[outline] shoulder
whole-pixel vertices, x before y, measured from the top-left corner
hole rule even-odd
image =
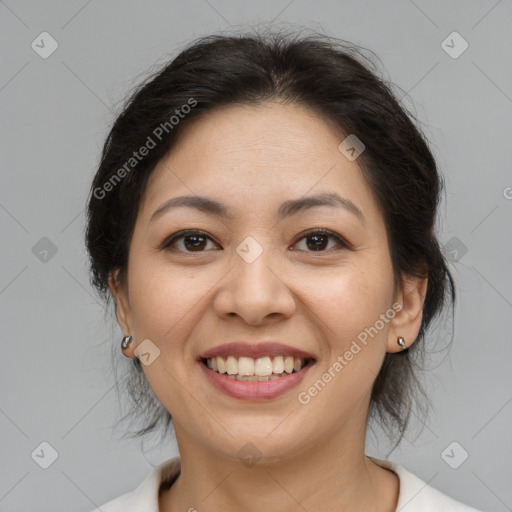
[[[111,500],[89,512],[159,512],[158,503],[158,497],[160,486],[172,480],[178,476],[180,471],[180,461],[179,457],[175,457],[164,462],[151,471],[137,488],[129,492]]]
[[[444,512],[482,512],[461,502],[457,501],[431,486],[427,483],[397,463],[387,460],[378,459],[373,457],[369,457],[372,461],[381,466],[391,470],[397,474],[399,478],[400,484],[399,498],[396,510],[407,510],[407,512],[430,512],[433,510],[441,510]]]
[[[134,491],[122,495],[103,504],[99,507],[89,512],[119,512],[123,511],[126,512],[130,512],[134,509],[130,508],[133,495]]]

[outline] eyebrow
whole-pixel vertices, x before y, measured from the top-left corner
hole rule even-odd
[[[353,202],[346,198],[340,196],[336,193],[321,193],[296,199],[288,200],[282,203],[277,213],[278,220],[295,215],[310,208],[322,206],[339,207],[343,208],[355,215],[360,221],[364,222],[364,216],[362,212]],[[203,212],[220,218],[231,219],[235,217],[225,205],[213,199],[201,196],[191,195],[185,195],[172,198],[163,203],[151,216],[149,223],[151,223],[166,212],[172,209],[180,207],[185,207],[194,208]]]

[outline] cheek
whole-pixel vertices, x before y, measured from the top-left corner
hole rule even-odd
[[[160,402],[178,420],[194,413],[195,401],[190,399],[190,395],[182,390],[187,389],[187,373],[196,361],[187,358],[184,352],[191,329],[200,320],[196,317],[201,313],[201,297],[203,299],[212,285],[182,271],[178,272],[166,265],[157,264],[149,259],[138,258],[134,255],[129,268],[129,279],[130,301],[136,340],[150,339],[160,350],[159,354],[152,364],[142,367],[147,381]]]
[[[390,309],[393,295],[393,280],[391,269],[379,268],[364,270],[358,265],[353,265],[338,271],[334,271],[314,283],[308,291],[309,300],[326,329],[326,334],[332,341],[331,348],[336,351],[344,351],[346,346],[361,333],[375,324]],[[390,323],[385,321],[384,328],[379,321],[378,326],[384,338]]]
[[[195,307],[199,312],[201,299],[205,297],[209,289],[208,284],[192,273],[188,275],[186,271],[178,271],[170,266],[164,265],[148,258],[138,258],[134,256],[129,272],[130,302],[135,329],[139,338],[143,337],[157,340],[161,343],[174,339],[178,339],[179,329],[188,324],[187,320],[194,317]]]
[[[311,411],[315,411],[315,417],[332,419],[323,428],[329,428],[328,424],[334,425],[334,429],[349,417],[358,417],[355,411],[366,407],[373,384],[381,366],[385,355],[388,329],[394,312],[391,307],[392,295],[392,275],[382,272],[378,273],[362,272],[360,266],[338,273],[337,277],[318,281],[309,289],[309,297],[318,317],[315,321],[321,330],[320,336],[327,340],[323,344],[320,364],[310,388],[300,389],[299,402]]]

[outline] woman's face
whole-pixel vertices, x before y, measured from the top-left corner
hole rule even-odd
[[[395,338],[403,335],[409,343],[416,338],[422,311],[412,311],[395,287],[384,220],[357,164],[337,148],[344,138],[322,119],[300,106],[268,103],[258,107],[249,106],[224,108],[190,124],[176,147],[159,164],[151,176],[139,210],[129,253],[127,288],[114,285],[122,330],[134,338],[146,377],[159,400],[172,415],[178,440],[232,459],[251,449],[269,461],[316,449],[327,440],[359,441],[364,433],[371,390],[386,352],[400,351]],[[259,382],[242,382],[208,368],[200,357],[227,343],[236,343],[223,354],[230,371],[253,372],[250,360],[264,374],[269,362],[273,373],[278,373],[288,357],[302,351],[314,359],[303,371]],[[217,209],[182,205],[171,207],[167,201],[183,196],[201,197],[222,205]],[[239,346],[238,341],[253,344],[260,352]],[[261,346],[266,342],[285,344],[288,348],[273,345]],[[326,194],[331,194],[331,204],[326,204]],[[316,233],[321,228],[331,233]]]

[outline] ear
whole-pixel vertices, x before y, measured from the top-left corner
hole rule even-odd
[[[125,337],[126,336],[133,334],[133,322],[126,283],[122,282],[119,276],[119,268],[114,271],[110,272],[108,280],[109,288],[114,298],[116,305],[118,323]],[[132,343],[131,348],[125,351],[129,355],[134,349]]]
[[[391,321],[387,345],[387,352],[392,353],[399,352],[403,349],[397,342],[397,337],[403,337],[407,348],[411,346],[415,341],[418,335],[421,325],[423,314],[423,308],[426,295],[428,279],[418,277],[408,276],[402,280],[402,285],[394,304],[400,305],[401,309],[396,308],[397,312]]]

